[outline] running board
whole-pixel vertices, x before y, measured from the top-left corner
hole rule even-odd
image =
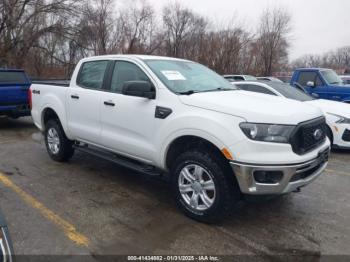
[[[125,157],[116,154],[99,148],[94,146],[86,145],[88,144],[78,145],[76,144],[72,146],[77,150],[94,156],[95,156],[108,161],[112,162],[116,164],[138,172],[152,176],[160,176],[163,174],[160,170],[153,166],[145,164],[135,160],[129,159]]]

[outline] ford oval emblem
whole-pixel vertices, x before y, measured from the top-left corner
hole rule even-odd
[[[320,129],[316,129],[313,134],[314,139],[318,141],[319,140],[321,139],[323,135],[323,131]]]

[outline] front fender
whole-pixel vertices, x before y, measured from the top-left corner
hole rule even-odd
[[[242,122],[242,119],[228,115],[215,112],[206,111],[206,115],[193,115],[181,116],[166,123],[157,136],[161,142],[158,146],[160,154],[157,160],[158,164],[161,168],[166,168],[166,157],[171,144],[178,138],[185,136],[193,136],[201,138],[209,142],[214,145],[220,150],[224,148],[228,148],[233,144],[243,139],[244,139],[243,134],[239,129],[239,123]],[[235,156],[235,152],[230,152],[234,158]]]

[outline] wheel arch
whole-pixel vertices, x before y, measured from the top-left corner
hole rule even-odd
[[[47,122],[50,120],[54,119],[59,121],[59,122],[63,128],[65,132],[66,132],[65,128],[61,120],[62,119],[59,114],[56,110],[49,106],[46,106],[42,111],[41,117],[42,129],[45,130]]]
[[[207,139],[209,138],[197,135],[184,134],[173,138],[168,144],[164,152],[163,165],[168,171],[177,158],[175,157],[188,150],[196,148],[202,150],[207,150],[213,153],[228,164],[228,161],[222,151],[224,147],[222,143],[213,139]]]

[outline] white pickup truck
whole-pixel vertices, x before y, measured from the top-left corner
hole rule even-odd
[[[54,161],[67,161],[73,156],[74,150],[80,150],[147,174],[163,174],[169,177],[177,204],[188,216],[201,221],[210,222],[222,219],[245,194],[258,195],[275,195],[296,191],[313,181],[320,175],[327,165],[330,143],[325,134],[325,118],[320,110],[312,106],[296,101],[238,90],[222,77],[204,66],[190,61],[166,57],[123,55],[110,55],[84,59],[79,62],[74,72],[69,86],[46,84],[33,84],[30,89],[31,111],[35,124],[44,134],[48,154]]]

